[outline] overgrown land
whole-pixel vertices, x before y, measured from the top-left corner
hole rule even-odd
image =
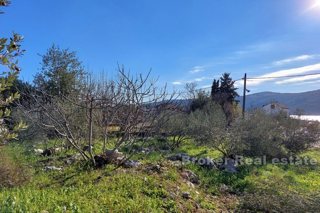
[[[225,72],[220,78],[213,81],[211,91],[198,90],[195,84],[187,84],[183,92],[170,92],[152,79],[151,73],[141,75],[130,72],[123,66],[118,66],[118,74],[109,79],[103,72],[98,78],[87,72],[78,58],[76,52],[52,44],[42,56],[42,61],[33,82],[24,82],[18,79],[20,71],[18,60],[24,53],[22,46],[23,37],[15,33],[9,38],[0,38],[0,92],[0,212],[212,212],[320,212],[320,151],[319,147],[320,123],[291,118],[285,111],[277,110],[270,112],[259,109],[248,111],[243,110],[238,103],[238,91],[230,74]],[[8,1],[0,0],[0,7],[9,5]],[[301,108],[296,110],[302,114]]]

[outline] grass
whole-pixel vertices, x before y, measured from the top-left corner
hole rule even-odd
[[[1,152],[9,153],[14,161],[23,163],[19,165],[30,170],[31,179],[26,183],[20,186],[10,188],[6,187],[0,189],[0,212],[107,212],[209,212],[232,211],[258,211],[286,209],[287,206],[291,206],[296,209],[287,209],[289,213],[306,209],[318,208],[313,200],[320,192],[320,166],[283,166],[270,164],[258,167],[248,166],[240,168],[240,172],[236,174],[230,174],[214,170],[207,170],[192,164],[182,166],[176,166],[165,160],[165,156],[157,152],[152,152],[147,155],[137,155],[133,157],[142,161],[144,165],[150,165],[161,164],[163,171],[159,173],[147,171],[142,167],[135,169],[121,169],[115,170],[111,165],[103,169],[95,170],[85,167],[80,163],[69,166],[65,165],[63,159],[64,153],[51,158],[49,163],[58,166],[63,166],[63,171],[53,171],[49,172],[43,171],[44,165],[48,163],[46,157],[36,156],[30,151],[31,147],[26,144],[14,144],[2,148]],[[177,152],[184,152],[194,156],[202,156],[219,157],[219,152],[203,147],[197,147],[188,140]],[[180,176],[181,170],[189,169],[198,175],[200,179],[200,185],[191,185]],[[320,150],[315,149],[302,154],[312,157],[320,162]],[[184,199],[181,195],[185,192],[190,192],[191,199]],[[301,201],[298,207],[290,201]]]

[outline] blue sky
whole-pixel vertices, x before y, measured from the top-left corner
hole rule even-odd
[[[34,75],[39,70],[41,58],[38,54],[43,54],[54,43],[63,48],[69,48],[77,52],[80,59],[88,70],[97,74],[103,71],[111,77],[116,74],[117,63],[122,64],[134,73],[146,73],[152,68],[152,76],[158,77],[161,85],[167,83],[170,89],[182,89],[187,82],[197,82],[199,88],[209,86],[213,78],[217,78],[224,72],[230,72],[234,79],[240,79],[246,71],[249,77],[266,76],[265,77],[316,73],[320,71],[320,1],[312,0],[90,0],[57,0],[53,1],[43,0],[12,0],[12,5],[5,9],[5,14],[0,16],[0,34],[8,37],[13,30],[25,36],[23,47],[26,51],[25,55],[19,60],[22,68],[21,78],[28,81],[32,81]],[[263,91],[296,92],[319,89],[320,75],[286,79],[279,79],[251,81],[248,86],[252,93]],[[237,82],[237,86],[242,87],[241,82]]]

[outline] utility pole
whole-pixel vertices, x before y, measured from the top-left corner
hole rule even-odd
[[[243,99],[242,114],[243,118],[245,118],[245,114],[246,100],[246,94],[247,90],[246,85],[247,78],[247,74],[245,73],[243,80],[244,80],[244,84],[243,95]]]

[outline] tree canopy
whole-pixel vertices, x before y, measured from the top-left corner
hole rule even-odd
[[[44,91],[50,95],[55,96],[67,96],[79,90],[84,76],[84,69],[75,52],[68,49],[62,49],[56,45],[52,45],[42,57],[41,70],[35,77],[34,83],[39,90]]]

